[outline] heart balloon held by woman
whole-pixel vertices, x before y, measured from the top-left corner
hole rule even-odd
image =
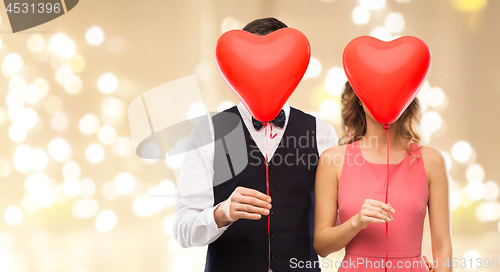
[[[431,53],[427,45],[417,37],[405,36],[389,42],[385,42],[369,36],[362,36],[354,39],[347,44],[343,54],[343,66],[348,79],[353,89],[375,119],[381,124],[388,125],[397,120],[414,98],[425,81],[431,67]]]
[[[224,79],[232,90],[246,107],[255,119],[264,122],[273,120],[278,114],[304,75],[310,61],[310,45],[304,34],[294,28],[283,28],[262,37],[242,30],[233,30],[226,32],[218,39],[215,50],[215,58],[217,66]]]

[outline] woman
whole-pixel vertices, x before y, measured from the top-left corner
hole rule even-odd
[[[419,101],[415,98],[397,121],[391,124],[389,130],[390,146],[390,177],[388,193],[388,203],[385,204],[387,173],[386,157],[387,143],[386,132],[381,124],[377,122],[359,99],[347,81],[342,96],[342,123],[348,129],[339,141],[339,145],[324,152],[320,158],[316,175],[316,196],[314,242],[314,248],[319,255],[324,257],[345,247],[346,254],[338,271],[384,271],[387,265],[389,271],[409,271],[414,272],[429,271],[421,254],[423,226],[427,206],[428,206],[432,243],[433,259],[438,261],[434,272],[452,271],[452,252],[448,195],[448,182],[444,159],[438,150],[428,147],[419,147],[420,137],[416,131],[420,118]],[[337,208],[341,224],[336,227]]]

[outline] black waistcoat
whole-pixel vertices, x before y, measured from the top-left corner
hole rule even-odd
[[[317,255],[313,247],[314,209],[314,183],[317,164],[319,157],[316,144],[316,121],[314,117],[294,108],[290,108],[289,120],[284,134],[280,144],[269,163],[269,183],[272,206],[270,218],[271,240],[271,268],[273,272],[294,271],[320,271]],[[268,268],[268,216],[263,216],[258,220],[241,219],[232,223],[217,240],[208,245],[205,272],[223,272],[238,271],[265,272]],[[266,194],[266,172],[265,159],[253,140],[243,121],[236,106],[224,111],[235,114],[240,118],[247,149],[248,163],[240,173],[220,184],[215,183],[213,188],[214,196],[214,206],[228,198],[238,186],[255,189]],[[216,115],[213,119],[215,139],[221,138],[224,124]],[[300,261],[312,263],[316,262],[316,269],[296,268],[291,268]],[[222,143],[216,141],[215,157],[225,156],[223,147],[216,147]],[[214,160],[215,177],[220,167],[218,160]]]

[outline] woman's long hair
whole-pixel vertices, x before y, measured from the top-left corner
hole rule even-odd
[[[346,82],[345,87],[341,96],[341,102],[343,106],[341,113],[342,123],[346,130],[343,135],[339,140],[339,145],[348,144],[356,141],[362,138],[366,133],[366,117],[363,108],[359,103],[360,100],[354,91],[349,82]],[[414,99],[399,118],[399,122],[398,131],[401,136],[407,143],[407,153],[413,157],[418,158],[411,153],[410,148],[411,142],[420,145],[421,143],[421,139],[417,127],[419,127],[421,115],[420,104],[416,96]]]

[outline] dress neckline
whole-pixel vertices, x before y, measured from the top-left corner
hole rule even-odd
[[[364,161],[371,165],[378,165],[385,166],[388,164],[386,163],[373,163],[367,160],[363,154],[363,153],[360,147],[359,146],[359,140],[358,140],[353,143],[354,146],[361,155],[362,156]],[[389,165],[399,165],[403,163],[406,159],[408,155],[405,151],[405,155],[404,157],[400,162],[396,163],[389,163]]]

